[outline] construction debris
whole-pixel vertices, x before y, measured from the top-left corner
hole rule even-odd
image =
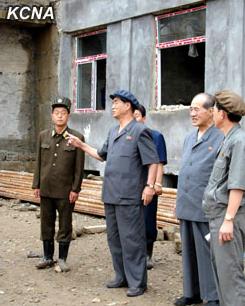
[[[97,225],[93,226],[85,226],[83,229],[84,233],[89,234],[101,233],[106,231],[106,225]]]
[[[0,170],[0,196],[29,202],[39,204],[40,199],[35,198],[31,186],[32,184],[33,174],[25,172],[19,172]],[[84,179],[81,188],[82,188],[75,206],[75,211],[99,216],[104,216],[104,206],[101,200],[102,185],[103,181]],[[159,195],[157,218],[158,227],[163,227],[169,224],[178,225],[179,223],[174,214],[174,208],[176,200],[176,189],[168,188],[163,188],[163,193],[160,197]]]

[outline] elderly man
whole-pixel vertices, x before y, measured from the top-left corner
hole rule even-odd
[[[128,286],[127,296],[133,297],[143,294],[147,286],[146,253],[144,215],[142,201],[144,205],[148,205],[151,201],[154,194],[154,185],[156,177],[157,165],[159,161],[155,146],[152,139],[151,131],[142,124],[134,120],[133,113],[139,103],[132,93],[125,90],[119,90],[110,96],[112,100],[112,115],[119,121],[119,125],[115,126],[110,130],[106,141],[99,151],[82,142],[77,138],[71,135],[69,141],[69,143],[81,149],[93,157],[101,161],[107,160],[105,169],[102,199],[105,204],[105,210],[107,229],[107,236],[115,273],[115,279],[107,284],[107,288],[115,288]]]
[[[239,122],[245,114],[245,104],[241,97],[231,91],[223,90],[215,94],[216,101],[214,109],[214,120],[215,126],[221,130],[225,135],[224,142],[220,148],[210,177],[209,182],[204,194],[203,208],[209,220],[211,239],[211,250],[212,262],[221,306],[245,306],[245,278],[243,270],[243,256],[245,249],[245,143],[245,132],[241,128]]]
[[[195,96],[191,102],[190,113],[192,125],[198,128],[187,136],[184,142],[182,162],[179,174],[177,199],[176,206],[176,215],[180,222],[180,229],[182,244],[183,282],[184,295],[175,301],[175,306],[181,306],[201,303],[203,299],[207,304],[204,305],[212,306],[219,305],[218,298],[211,263],[209,242],[204,238],[209,232],[209,228],[208,221],[202,209],[202,197],[209,178],[218,149],[223,139],[223,135],[213,124],[213,115],[214,97],[206,93],[202,93]]]
[[[52,104],[52,119],[54,126],[52,129],[48,129],[41,132],[38,140],[36,165],[32,188],[35,189],[34,193],[36,197],[40,197],[41,219],[41,238],[43,242],[44,257],[37,265],[38,270],[50,267],[54,265],[53,257],[54,253],[54,239],[55,231],[56,209],[59,214],[59,230],[57,236],[57,240],[59,244],[59,257],[57,266],[55,268],[57,272],[66,272],[70,270],[66,262],[67,257],[72,234],[72,214],[81,186],[83,176],[84,160],[84,153],[77,149],[68,145],[66,137],[68,132],[84,140],[84,136],[74,130],[72,130],[67,126],[69,118],[71,103],[70,99],[63,97],[57,97]]]

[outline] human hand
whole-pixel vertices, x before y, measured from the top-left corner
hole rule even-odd
[[[234,229],[233,221],[229,221],[225,220],[224,221],[221,227],[220,226],[219,235],[219,241],[220,245],[221,245],[226,242],[233,240],[233,227]]]
[[[71,204],[76,202],[78,198],[78,196],[79,194],[75,192],[71,191],[69,195],[69,200]]]
[[[155,184],[154,187],[156,195],[158,195],[158,196],[162,194],[163,193],[162,188],[161,186]]]
[[[40,189],[34,189],[34,194],[35,198],[40,198]]]
[[[153,197],[155,193],[155,192],[154,188],[150,188],[149,186],[145,186],[144,190],[143,191],[142,196],[143,204],[146,206],[151,202]]]
[[[69,141],[67,141],[68,145],[71,145],[78,148],[81,148],[83,143],[79,138],[71,134],[67,133],[67,137],[65,138]]]

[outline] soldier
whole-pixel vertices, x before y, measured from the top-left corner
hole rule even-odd
[[[245,114],[245,104],[242,98],[234,92],[227,90],[223,90],[215,94],[214,120],[215,126],[225,134],[225,138],[223,143],[218,152],[210,178],[209,182],[204,194],[203,207],[209,221],[211,237],[211,255],[215,278],[221,306],[245,306],[245,280],[243,258],[245,247],[245,141],[245,133],[239,122]]]
[[[112,100],[112,111],[113,117],[119,121],[119,125],[115,126],[110,130],[106,141],[100,150],[95,149],[71,135],[68,141],[73,145],[80,148],[93,157],[101,161],[107,161],[105,169],[103,191],[102,199],[105,204],[105,211],[107,227],[107,236],[115,273],[115,279],[107,283],[107,288],[116,288],[128,286],[127,296],[131,297],[142,295],[146,289],[147,285],[145,230],[143,207],[142,203],[147,206],[150,203],[155,192],[154,189],[158,159],[156,149],[152,139],[151,132],[146,126],[134,120],[133,112],[138,107],[139,103],[132,93],[125,90],[119,90],[110,96]]]
[[[59,230],[57,234],[57,240],[59,244],[59,257],[57,265],[55,268],[57,272],[59,271],[66,272],[70,270],[66,262],[67,257],[72,234],[72,214],[81,186],[83,176],[84,160],[84,153],[80,150],[68,145],[67,138],[68,133],[75,135],[80,139],[84,141],[84,137],[76,131],[69,128],[67,124],[69,117],[71,105],[71,101],[67,98],[61,97],[57,97],[52,105],[52,120],[55,128],[45,130],[40,133],[37,148],[37,158],[32,188],[36,197],[40,197],[41,223],[41,239],[43,242],[43,249],[44,255],[42,259],[36,266],[39,270],[50,267],[54,265],[53,254],[54,256],[54,239],[55,231],[56,209],[59,214]]]
[[[160,163],[158,164],[157,171],[156,181],[154,185],[155,193],[152,200],[150,204],[144,207],[144,214],[146,229],[146,235],[147,257],[147,269],[149,270],[153,268],[153,263],[152,258],[154,243],[157,237],[157,214],[158,196],[162,194],[162,182],[164,170],[164,167],[167,163],[167,154],[165,140],[161,133],[155,130],[151,130],[153,141],[156,147],[159,158]],[[139,122],[145,123],[146,119],[146,110],[144,106],[140,104],[136,110],[135,109],[134,115],[135,119]]]

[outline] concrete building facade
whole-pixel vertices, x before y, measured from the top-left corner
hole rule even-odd
[[[109,129],[115,122],[111,116],[111,102],[109,95],[119,88],[131,90],[148,111],[147,124],[152,128],[160,130],[165,136],[168,152],[168,164],[166,168],[166,186],[175,186],[180,162],[183,140],[192,127],[189,118],[188,106],[193,96],[200,91],[212,93],[224,88],[231,89],[245,97],[245,15],[245,0],[209,0],[205,1],[191,0],[125,0],[121,1],[111,0],[63,0],[55,2],[57,6],[56,25],[43,28],[38,39],[28,31],[21,32],[29,43],[28,52],[17,38],[19,29],[14,29],[12,39],[16,45],[16,53],[24,59],[13,64],[21,72],[25,73],[20,82],[18,72],[13,76],[14,82],[9,81],[7,90],[12,93],[7,99],[3,96],[8,93],[0,92],[0,103],[5,107],[0,122],[11,121],[4,134],[0,128],[1,149],[11,148],[13,139],[13,152],[28,147],[32,153],[35,146],[35,135],[43,128],[50,124],[49,113],[50,96],[57,92],[72,99],[73,103],[70,125],[84,134],[87,142],[98,148],[103,144]],[[104,164],[87,157],[85,166],[88,171],[96,171],[103,176]],[[4,29],[5,41],[10,38],[8,24],[1,25]],[[6,78],[0,72],[0,82],[6,82]],[[5,64],[8,74],[12,68]],[[28,85],[30,80],[35,87]],[[9,113],[8,121],[5,113]],[[3,56],[1,50],[0,61]],[[33,61],[38,64],[32,66]],[[6,49],[8,44],[3,43]],[[13,102],[9,103],[10,97]]]
[[[59,26],[62,32],[60,47],[59,84],[59,91],[73,98],[75,110],[71,118],[72,126],[85,134],[87,142],[97,147],[101,146],[113,121],[110,114],[111,103],[109,94],[119,88],[130,89],[146,107],[148,111],[148,125],[161,131],[166,139],[169,163],[166,169],[168,175],[177,175],[184,137],[191,129],[187,107],[177,106],[181,104],[188,105],[191,99],[188,90],[181,90],[182,83],[187,88],[192,86],[191,94],[198,94],[198,89],[213,93],[220,89],[229,88],[245,97],[245,84],[244,79],[245,65],[244,56],[245,41],[244,24],[245,0],[211,0],[207,1],[185,0],[148,1],[130,0],[119,1],[107,0],[64,0],[61,4],[60,21]],[[76,84],[82,80],[76,79],[78,71],[75,61],[79,37],[83,37],[84,33],[90,33],[102,29],[106,30],[106,97],[105,110],[101,111],[81,112],[76,107],[78,97]],[[201,36],[201,41],[186,42],[182,45],[173,44],[168,48],[164,48],[161,62],[157,61],[159,54],[157,47],[159,36],[156,32],[161,20],[158,16],[168,17],[170,23],[182,13],[186,11],[185,18],[191,17],[191,12],[205,5],[204,12],[204,33],[198,34],[194,33],[193,37]],[[159,92],[159,82],[162,82],[162,87],[167,86],[173,91],[183,93],[178,97],[180,101],[167,101],[168,106],[164,107],[164,103],[159,102],[159,95],[167,94],[168,90]],[[199,57],[203,57],[203,61],[191,61],[177,49],[187,45],[190,53],[190,44],[198,47]],[[86,169],[98,170],[103,174],[103,166],[92,159],[87,158]],[[189,70],[193,70],[193,79],[189,83],[181,78],[180,74],[185,75],[185,79],[190,79],[188,74]],[[187,61],[187,73],[175,66],[176,60],[180,68]],[[181,19],[177,28],[179,32],[185,20]],[[202,20],[197,15],[197,20],[193,21],[193,29],[197,26],[196,22]],[[161,79],[167,77],[166,86]],[[195,74],[195,69],[200,69],[198,75]],[[178,37],[169,39],[179,41]],[[199,86],[195,86],[196,82],[200,82]],[[159,70],[160,63],[164,66]],[[176,107],[170,107],[171,103]]]
[[[25,1],[2,0],[0,3],[0,110],[0,168],[4,169],[20,171],[32,171],[35,162],[36,140],[38,131],[50,124],[50,97],[56,95],[58,81],[57,71],[59,51],[59,38],[57,28],[54,23],[47,21],[29,20],[25,21],[19,20],[6,20],[6,13],[9,5],[49,6],[51,2],[47,0]],[[52,1],[55,7],[56,2]]]

